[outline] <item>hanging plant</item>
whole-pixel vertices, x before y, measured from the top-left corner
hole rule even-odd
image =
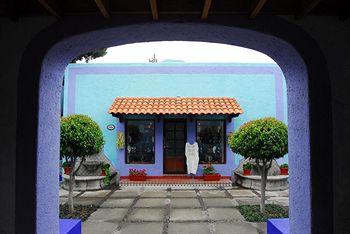
[[[122,132],[118,132],[117,135],[117,147],[119,150],[124,149],[125,145],[125,141],[124,134]]]

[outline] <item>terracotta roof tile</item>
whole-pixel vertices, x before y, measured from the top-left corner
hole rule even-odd
[[[156,98],[142,97],[117,97],[114,101],[112,105],[109,109],[108,113],[113,114],[242,114],[243,110],[234,98],[224,97],[177,97],[160,97]]]

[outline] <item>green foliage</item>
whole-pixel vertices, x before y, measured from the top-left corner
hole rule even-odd
[[[216,171],[213,165],[211,164],[207,164],[209,165],[204,165],[203,168],[203,174],[208,175],[217,173],[216,172]]]
[[[237,153],[241,155],[246,158],[256,159],[271,160],[277,158],[283,157],[288,151],[288,131],[287,126],[283,123],[274,118],[263,118],[248,122],[243,125],[234,133],[229,135],[228,139],[228,143],[234,153]]]
[[[252,164],[248,163],[244,163],[243,165],[243,169],[250,170],[252,169]]]
[[[107,48],[102,48],[80,55],[76,58],[71,61],[72,63],[76,63],[76,62],[84,59],[87,64],[90,60],[92,60],[96,58],[105,56],[107,53]]]
[[[72,115],[70,116],[61,118],[61,122],[60,149],[60,156],[63,157],[83,158],[86,156],[98,153],[102,150],[104,143],[103,135],[101,130],[97,123],[95,122],[89,117],[85,115]]]
[[[62,165],[63,168],[70,167],[70,164],[68,162],[64,162]]]
[[[103,163],[105,164],[102,164],[101,168],[104,170],[109,170],[110,166],[111,165],[107,163]]]
[[[265,213],[261,213],[259,205],[242,205],[237,207],[241,214],[242,214],[246,221],[251,222],[266,222],[268,218],[269,219],[274,218],[287,218],[289,214],[288,215],[288,210],[286,210],[282,207],[278,205],[272,204],[267,204],[265,208]]]
[[[280,168],[288,168],[288,164],[287,163],[283,163],[285,164],[280,165]]]
[[[125,146],[125,138],[123,132],[118,132],[117,135],[117,148],[120,150],[124,148]]]

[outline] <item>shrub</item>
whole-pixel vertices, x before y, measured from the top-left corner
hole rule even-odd
[[[261,212],[265,212],[265,190],[268,170],[271,166],[272,160],[278,158],[283,157],[288,151],[288,130],[286,125],[274,118],[262,118],[244,124],[234,133],[229,135],[228,143],[233,152],[241,155],[247,159],[254,159],[261,176]]]
[[[79,158],[78,157],[82,158],[86,156],[98,153],[101,151],[104,144],[103,135],[101,130],[97,123],[95,122],[89,117],[85,115],[73,115],[66,117],[61,118],[61,123],[60,150],[60,156]]]

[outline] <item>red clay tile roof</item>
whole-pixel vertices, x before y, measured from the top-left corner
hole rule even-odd
[[[113,114],[240,114],[244,112],[234,98],[222,97],[184,97],[186,98],[178,97],[173,98],[171,97],[161,97],[157,98],[141,97],[117,97],[112,105],[109,109],[108,113]]]

